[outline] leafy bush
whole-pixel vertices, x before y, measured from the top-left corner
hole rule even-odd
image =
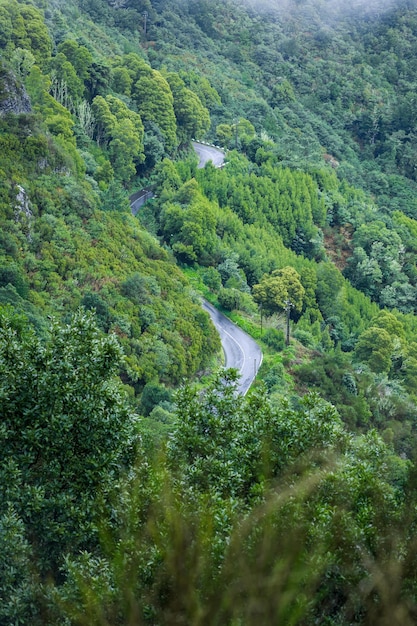
[[[279,351],[283,350],[285,346],[285,340],[284,331],[273,328],[267,328],[263,336],[263,340],[268,346],[274,350]]]
[[[169,390],[161,384],[153,383],[147,383],[144,388],[141,396],[140,407],[142,414],[146,416],[150,415],[154,408],[164,402],[170,402],[171,398],[171,394]]]
[[[274,364],[268,371],[266,375],[265,375],[263,379],[268,391],[271,391],[276,385],[283,384],[285,372],[284,365],[280,362]]]
[[[212,291],[217,292],[221,287],[222,283],[221,276],[218,270],[213,267],[208,267],[204,272],[202,278],[205,285]]]
[[[219,303],[221,307],[229,311],[235,310],[240,308],[241,298],[241,292],[234,288],[222,288],[219,293],[218,298]]]
[[[315,347],[315,342],[314,338],[310,332],[300,329],[296,329],[293,333],[293,337],[298,340],[301,344],[308,348],[312,348],[311,349]]]
[[[10,264],[4,267],[0,267],[0,287],[5,287],[9,284],[13,285],[20,296],[25,299],[27,298],[29,291],[29,287],[26,279],[19,267],[15,264]]]

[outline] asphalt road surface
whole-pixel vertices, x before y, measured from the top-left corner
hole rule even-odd
[[[139,190],[139,191],[131,195],[129,199],[132,213],[135,217],[138,212],[140,208],[146,201],[154,196],[153,189],[150,187]]]
[[[223,165],[225,156],[223,151],[217,148],[197,142],[193,142],[192,145],[199,159],[198,168],[203,168],[207,162],[212,161],[215,167],[220,167]],[[153,188],[149,187],[140,190],[130,196],[130,201],[132,214],[136,215],[144,203],[149,199],[153,197]]]
[[[248,334],[243,331],[208,302],[203,300],[202,306],[209,314],[216,328],[219,333],[225,357],[225,368],[236,368],[241,376],[238,387],[238,391],[241,395],[245,395],[249,389],[262,362],[262,353],[259,346]]]
[[[225,368],[236,368],[240,374],[240,380],[238,386],[238,391],[241,395],[245,395],[250,387],[262,362],[262,351],[255,341],[208,302],[203,301],[203,307],[209,314],[219,334],[225,356]],[[224,152],[217,148],[193,141],[193,146],[199,158],[198,168],[202,168],[208,161],[212,161],[215,167],[220,167],[224,162]],[[150,188],[139,191],[130,197],[132,213],[136,214],[142,204],[153,194]]]
[[[193,147],[199,158],[198,168],[203,168],[208,161],[212,161],[215,167],[219,167],[223,165],[225,156],[223,151],[217,148],[196,142],[193,142]]]

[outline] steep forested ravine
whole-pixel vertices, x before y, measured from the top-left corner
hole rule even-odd
[[[412,1],[338,3],[301,0],[241,3],[234,0],[33,0],[0,0],[0,624],[89,626],[254,624],[412,626],[417,612],[416,532],[417,354],[417,176],[416,77],[417,9]],[[247,394],[239,393],[238,371],[222,368],[220,338],[201,303],[203,298],[251,336],[263,352],[248,364],[258,375]],[[199,142],[222,148],[203,164],[194,151]],[[152,194],[133,216],[129,198],[140,188]]]

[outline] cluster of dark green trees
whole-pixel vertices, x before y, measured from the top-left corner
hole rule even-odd
[[[165,448],[152,451],[149,439],[143,436],[143,424],[131,410],[116,374],[123,355],[115,336],[103,336],[90,313],[78,312],[65,326],[53,323],[43,341],[28,327],[26,319],[6,309],[0,315],[0,373],[1,445],[0,556],[1,623],[44,624],[166,624],[269,623],[276,620],[294,624],[375,623],[412,624],[415,610],[415,506],[413,463],[397,456],[375,431],[353,437],[344,427],[334,407],[313,393],[293,408],[287,400],[273,405],[262,387],[243,398],[236,396],[237,373],[232,370],[218,373],[201,396],[201,390],[185,384],[176,395],[176,421]]]
[[[339,182],[335,173],[316,169],[308,173],[284,168],[270,157],[268,164],[256,165],[241,155],[231,153],[229,163],[219,171],[209,165],[199,171],[162,161],[156,187],[158,197],[140,218],[152,223],[157,234],[162,235],[183,265],[194,268],[191,273],[197,274],[208,295],[227,311],[239,310],[258,321],[257,336],[260,340],[259,323],[266,322],[265,342],[273,341],[274,325],[284,330],[286,306],[290,303],[295,336],[310,352],[310,358],[292,358],[297,365],[291,369],[298,386],[318,389],[336,405],[351,428],[368,428],[370,424],[386,430],[387,437],[395,439],[403,453],[406,439],[414,432],[415,359],[414,355],[416,322],[414,314],[400,311],[400,302],[391,310],[380,310],[367,294],[354,288],[329,258],[328,250],[336,236],[324,223],[334,207],[348,206],[359,199],[370,208],[370,199],[344,182]],[[265,366],[265,375],[270,381],[270,393],[289,393],[281,375],[272,379]],[[291,225],[294,235],[290,240],[287,225]]]
[[[333,407],[312,395],[295,410],[287,403],[273,407],[261,390],[238,402],[234,393],[235,374],[228,372],[214,380],[202,400],[199,391],[186,386],[176,397],[178,420],[165,457],[154,466],[141,438],[142,425],[131,411],[115,377],[122,353],[114,337],[105,338],[89,315],[79,314],[66,326],[52,325],[45,343],[29,330],[25,319],[4,311],[1,318],[2,504],[2,565],[2,622],[48,623],[127,623],[134,618],[144,623],[170,623],[177,617],[187,623],[215,623],[240,617],[248,623],[273,617],[295,621],[326,616],[330,620],[388,618],[399,614],[403,623],[409,623],[415,556],[413,538],[414,521],[409,507],[414,479],[410,464],[396,456],[375,432],[354,439],[344,429]],[[248,597],[259,603],[259,587],[253,587],[254,576],[261,588],[271,588],[271,596],[263,596],[253,618],[246,602]],[[360,582],[366,580],[371,591],[363,591]],[[320,588],[320,604],[311,603]]]
[[[68,1],[62,6],[44,1],[0,0],[0,624],[297,624],[413,624],[416,616],[415,467],[417,376],[417,222],[414,118],[416,9],[407,2],[381,12],[371,7],[355,15],[307,1],[255,10],[231,1],[99,0]],[[236,371],[224,371],[194,387],[188,380],[208,374],[219,354],[220,342],[198,300],[200,291],[261,341],[265,359],[256,384],[247,398],[236,398]],[[198,168],[190,141],[202,137],[225,147],[226,166]],[[151,184],[155,197],[132,218],[127,193]],[[286,312],[291,315],[291,343],[285,347]]]
[[[204,367],[220,344],[182,275],[156,240],[140,228],[131,217],[127,195],[122,185],[138,174],[136,168],[158,159],[178,146],[177,129],[183,140],[202,131],[209,122],[208,113],[197,96],[174,73],[163,77],[135,53],[114,58],[114,68],[108,67],[107,81],[99,83],[94,77],[97,70],[93,56],[87,47],[69,39],[62,41],[52,56],[52,40],[39,9],[15,2],[3,2],[3,76],[1,101],[16,100],[15,109],[1,117],[2,184],[0,205],[1,239],[0,299],[22,310],[42,329],[46,315],[54,313],[65,317],[67,311],[82,306],[96,311],[98,322],[104,332],[113,332],[118,335],[127,355],[123,375],[124,381],[141,389],[145,384],[155,380],[175,384]],[[22,91],[22,80],[30,96],[32,112],[20,113],[19,95]],[[159,88],[166,94],[170,108],[161,101]],[[154,145],[155,136],[161,138],[160,148]],[[135,99],[135,106],[129,101],[130,90]],[[167,80],[173,83],[175,99]],[[177,123],[174,104],[181,122]],[[151,146],[146,148],[146,133]],[[148,80],[148,97],[144,87]]]

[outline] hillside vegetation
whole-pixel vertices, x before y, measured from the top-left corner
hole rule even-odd
[[[150,624],[154,625],[349,624],[414,624],[416,615],[415,468],[417,377],[417,146],[415,85],[417,9],[407,0],[384,8],[376,2],[350,9],[313,1],[262,4],[199,0],[72,0],[68,2],[0,0],[0,624]],[[244,398],[236,397],[236,371],[219,371],[220,339],[199,301],[203,294],[260,341],[265,358],[253,390]],[[190,140],[204,140],[224,147],[226,166],[198,168]],[[128,194],[147,186],[155,195],[132,217]]]

